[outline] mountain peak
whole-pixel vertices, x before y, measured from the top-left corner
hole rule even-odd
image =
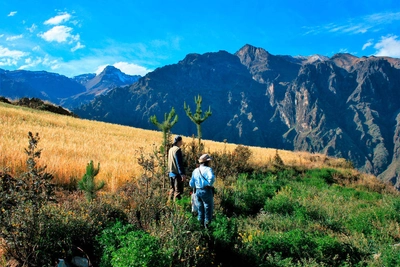
[[[108,74],[123,73],[119,69],[113,66],[109,65],[105,67],[102,72],[97,75],[99,76]]]
[[[240,58],[247,58],[253,60],[259,58],[266,58],[271,54],[265,50],[266,49],[256,47],[248,44],[247,44],[244,46],[234,54]]]
[[[338,66],[347,70],[350,70],[354,65],[359,58],[348,53],[338,53],[331,57],[331,60]]]

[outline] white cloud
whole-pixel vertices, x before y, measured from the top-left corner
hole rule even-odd
[[[18,62],[16,62],[18,61],[11,58],[1,58],[0,56],[0,65],[1,67],[6,66],[13,66],[17,65]]]
[[[11,36],[6,38],[6,41],[12,41],[23,38],[23,37],[22,33],[21,35]]]
[[[363,17],[365,21],[366,21],[372,24],[378,25],[385,24],[389,24],[396,20],[400,20],[400,12],[388,12],[384,13],[377,13]]]
[[[9,13],[8,16],[11,17],[17,14],[17,11],[13,11]]]
[[[8,66],[17,65],[18,60],[28,55],[29,53],[17,50],[11,50],[6,47],[0,46],[0,66]]]
[[[71,51],[74,52],[79,49],[81,49],[85,48],[85,45],[83,45],[78,41],[75,47],[71,48]]]
[[[67,21],[71,18],[71,15],[67,13],[62,13],[56,16],[51,18],[44,22],[45,25],[57,25]]]
[[[104,69],[104,68],[108,66],[108,64],[104,64],[106,65],[102,65],[97,68],[95,72],[96,74],[97,75],[101,73]]]
[[[311,34],[318,34],[327,32],[343,34],[363,34],[371,30],[374,31],[378,31],[383,28],[385,28],[381,26],[391,24],[392,22],[400,20],[400,12],[387,12],[385,13],[377,13],[365,16],[353,18],[353,19],[336,23],[331,23],[319,26],[313,27],[303,27],[308,30],[304,35]]]
[[[65,42],[69,39],[71,38],[75,38],[75,36],[71,34],[71,33],[73,29],[69,27],[65,26],[54,26],[53,28],[42,34],[40,34],[38,35],[48,42],[52,42],[54,41],[60,43]]]
[[[146,68],[135,64],[124,62],[118,62],[113,65],[113,66],[119,69],[126,74],[133,75],[138,75],[145,76],[148,72],[152,71]]]
[[[29,54],[22,51],[14,50],[9,50],[8,48],[1,46],[0,47],[0,58],[5,57],[11,57],[17,59],[19,59]]]
[[[182,40],[183,39],[179,36],[175,36],[175,37],[168,38],[167,40],[158,40],[160,39],[152,40],[150,43],[152,47],[157,48],[161,48],[166,47],[171,48],[175,50],[180,50],[180,44]]]
[[[367,43],[364,44],[362,48],[362,50],[364,50],[369,47],[373,45],[373,39],[369,39],[367,42]]]
[[[33,25],[29,28],[27,28],[28,31],[32,33],[34,32],[34,30],[38,27],[34,24],[31,24]]]
[[[384,56],[400,58],[400,40],[398,40],[398,36],[394,35],[389,35],[387,36],[381,37],[381,40],[373,47],[378,51],[374,54],[377,56]]]
[[[42,66],[41,68],[45,67],[49,67],[52,70],[56,70],[59,66],[59,64],[57,60],[53,59],[50,58],[49,55],[45,55],[44,57],[40,57],[32,58],[30,57],[25,59],[24,61],[24,65],[22,65],[17,69],[29,69],[36,68],[36,70],[38,66]]]
[[[20,66],[18,69],[26,69],[38,66],[40,64],[44,61],[43,60],[42,58],[36,58],[34,61],[32,58],[29,58],[25,59],[25,65]]]

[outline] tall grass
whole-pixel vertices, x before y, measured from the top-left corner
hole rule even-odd
[[[0,103],[0,168],[9,168],[12,174],[16,175],[22,171],[25,164],[24,144],[29,131],[40,134],[43,152],[42,159],[47,165],[47,171],[53,174],[57,183],[68,184],[73,180],[80,179],[85,172],[85,167],[90,160],[101,163],[101,169],[97,179],[106,181],[108,190],[114,191],[127,181],[135,179],[141,175],[141,169],[137,162],[137,158],[140,157],[140,149],[151,155],[153,147],[161,144],[162,137],[160,132],[113,124],[70,117],[37,110]],[[252,164],[262,166],[273,161],[277,151],[286,165],[300,165],[308,167],[316,167],[324,165],[343,165],[343,159],[332,159],[320,154],[311,154],[303,152],[295,152],[257,147],[250,147],[252,154],[250,160]],[[208,152],[226,151],[232,151],[236,148],[235,144],[203,140]],[[190,142],[191,137],[184,137],[184,142]]]

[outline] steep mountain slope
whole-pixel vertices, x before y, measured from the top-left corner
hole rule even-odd
[[[117,88],[104,95],[97,97],[95,101],[75,111],[79,116],[140,127],[154,129],[148,120],[152,114],[161,119],[174,106],[180,119],[172,131],[187,135],[195,134],[196,130],[183,111],[184,102],[194,107],[193,97],[199,94],[203,97],[203,110],[211,106],[213,114],[203,125],[203,138],[221,141],[226,139],[230,142],[252,145],[325,153],[331,156],[343,157],[350,160],[361,170],[378,175],[383,179],[399,183],[397,177],[400,145],[398,116],[400,109],[399,97],[400,91],[400,61],[396,59],[376,57],[366,57],[358,58],[349,54],[338,54],[330,58],[320,56],[304,57],[275,56],[260,48],[247,45],[233,55],[224,51],[202,54],[191,54],[178,63],[160,68],[148,74],[129,88]]]
[[[121,124],[136,125],[136,127],[153,128],[149,121],[151,115],[156,114],[160,119],[164,118],[164,113],[169,112],[174,106],[179,116],[179,122],[174,128],[174,132],[186,133],[190,135],[195,132],[195,127],[186,116],[183,110],[184,101],[194,109],[194,96],[202,94],[204,109],[212,106],[213,114],[204,124],[203,131],[204,136],[208,138],[212,137],[221,140],[228,138],[230,142],[246,143],[242,140],[259,139],[258,143],[264,143],[262,133],[257,129],[265,127],[263,121],[254,120],[265,112],[272,112],[272,109],[265,108],[259,109],[264,103],[261,99],[265,92],[263,86],[253,80],[246,68],[242,65],[237,57],[224,51],[216,53],[207,53],[203,55],[191,54],[177,64],[171,65],[157,69],[144,77],[129,88],[118,88],[113,90],[107,95],[98,97],[95,102],[75,111],[83,116],[95,119],[115,122]]]

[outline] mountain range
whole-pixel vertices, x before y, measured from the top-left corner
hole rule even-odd
[[[400,187],[400,80],[400,59],[385,57],[358,57],[345,53],[337,54],[331,57],[316,55],[308,57],[295,57],[283,55],[272,55],[262,48],[246,45],[234,54],[223,51],[201,54],[189,54],[177,63],[159,68],[136,80],[117,85],[117,81],[123,81],[115,73],[115,68],[107,75],[84,74],[71,79],[55,74],[47,73],[50,78],[61,83],[56,90],[48,91],[40,89],[43,84],[34,85],[34,80],[26,78],[26,92],[40,94],[69,108],[80,117],[148,129],[155,129],[148,118],[155,114],[160,120],[174,107],[180,120],[171,131],[189,136],[196,133],[196,127],[186,115],[183,107],[185,103],[195,110],[194,97],[201,94],[203,111],[211,107],[212,115],[202,124],[203,138],[218,141],[226,140],[231,143],[319,153],[349,159],[359,170],[376,175],[381,179]],[[45,75],[41,73],[20,71],[10,72],[0,71],[3,88],[0,88],[0,95],[8,91],[17,94],[24,89],[22,85],[14,82],[11,73],[15,76]],[[104,85],[114,79],[113,87]]]
[[[111,90],[117,87],[121,87],[130,85],[137,81],[142,76],[138,75],[129,75],[125,74],[118,69],[112,66],[108,66],[99,74],[84,74],[71,78],[59,74],[42,71],[29,71],[23,70],[9,71],[0,69],[0,96],[16,99],[24,97],[32,97],[39,98],[43,100],[47,100],[55,104],[71,109],[78,107],[93,100],[97,95],[106,94]]]

